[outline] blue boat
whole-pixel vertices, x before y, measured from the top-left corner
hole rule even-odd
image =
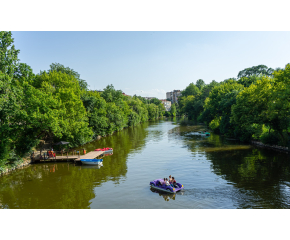
[[[79,160],[83,163],[81,164],[90,165],[98,165],[102,164],[103,160],[104,159],[81,159]]]

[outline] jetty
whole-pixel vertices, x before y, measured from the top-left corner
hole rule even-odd
[[[80,159],[93,159],[101,156],[106,152],[104,151],[92,151],[81,155],[80,153],[78,154],[68,155],[68,152],[67,155],[58,156],[52,157],[48,157],[47,159],[35,158],[31,158],[32,162],[39,162],[56,161],[67,160],[73,161],[76,163],[80,163]]]

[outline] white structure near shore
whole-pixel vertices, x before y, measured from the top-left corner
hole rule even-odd
[[[166,99],[160,99],[160,100],[164,106],[166,110],[166,111],[170,111],[171,109],[171,101],[167,101]]]

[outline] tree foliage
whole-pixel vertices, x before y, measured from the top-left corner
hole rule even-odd
[[[31,151],[38,144],[41,139],[52,138],[55,142],[62,140],[70,142],[69,146],[74,147],[87,143],[100,135],[103,136],[119,131],[126,127],[135,126],[140,123],[162,117],[165,111],[163,104],[157,99],[153,99],[150,103],[140,96],[136,96],[132,97],[123,95],[121,90],[115,90],[113,85],[108,85],[101,94],[97,92],[88,90],[88,86],[85,80],[82,80],[79,73],[70,68],[58,63],[51,64],[49,71],[41,71],[40,74],[35,75],[30,66],[24,63],[19,63],[18,56],[19,50],[15,49],[11,32],[0,32],[0,171],[7,164],[17,161]]]
[[[81,79],[80,78],[80,74],[72,69],[68,67],[63,67],[65,66],[59,63],[53,63],[50,65],[50,69],[46,72],[49,72],[47,73],[55,71],[65,73],[74,77],[78,81],[79,85],[82,90],[87,90],[88,86],[87,82],[85,80]]]
[[[191,83],[181,92],[181,93],[183,97],[186,97],[190,95],[194,95],[193,96],[198,94],[200,91],[200,90],[195,84]]]
[[[264,65],[260,65],[245,69],[239,72],[238,79],[230,78],[218,83],[214,81],[209,84],[206,84],[202,87],[200,92],[193,91],[194,87],[192,83],[182,92],[184,94],[179,102],[180,111],[190,119],[205,123],[214,131],[228,136],[237,138],[243,141],[249,141],[252,139],[256,139],[277,144],[284,145],[289,144],[290,121],[290,63],[284,69],[280,68],[275,71],[271,68]]]
[[[247,68],[243,70],[238,73],[238,78],[247,77],[249,77],[255,75],[260,75],[271,76],[274,71],[275,70],[264,65],[257,65],[259,66],[255,66],[248,68]]]

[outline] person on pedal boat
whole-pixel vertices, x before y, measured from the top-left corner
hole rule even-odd
[[[174,177],[172,177],[172,183],[173,187],[177,187],[176,181]]]
[[[162,185],[165,186],[166,184],[166,178],[164,178],[163,181]]]
[[[167,187],[168,186],[170,185],[170,184],[167,178],[166,179],[165,183]]]

